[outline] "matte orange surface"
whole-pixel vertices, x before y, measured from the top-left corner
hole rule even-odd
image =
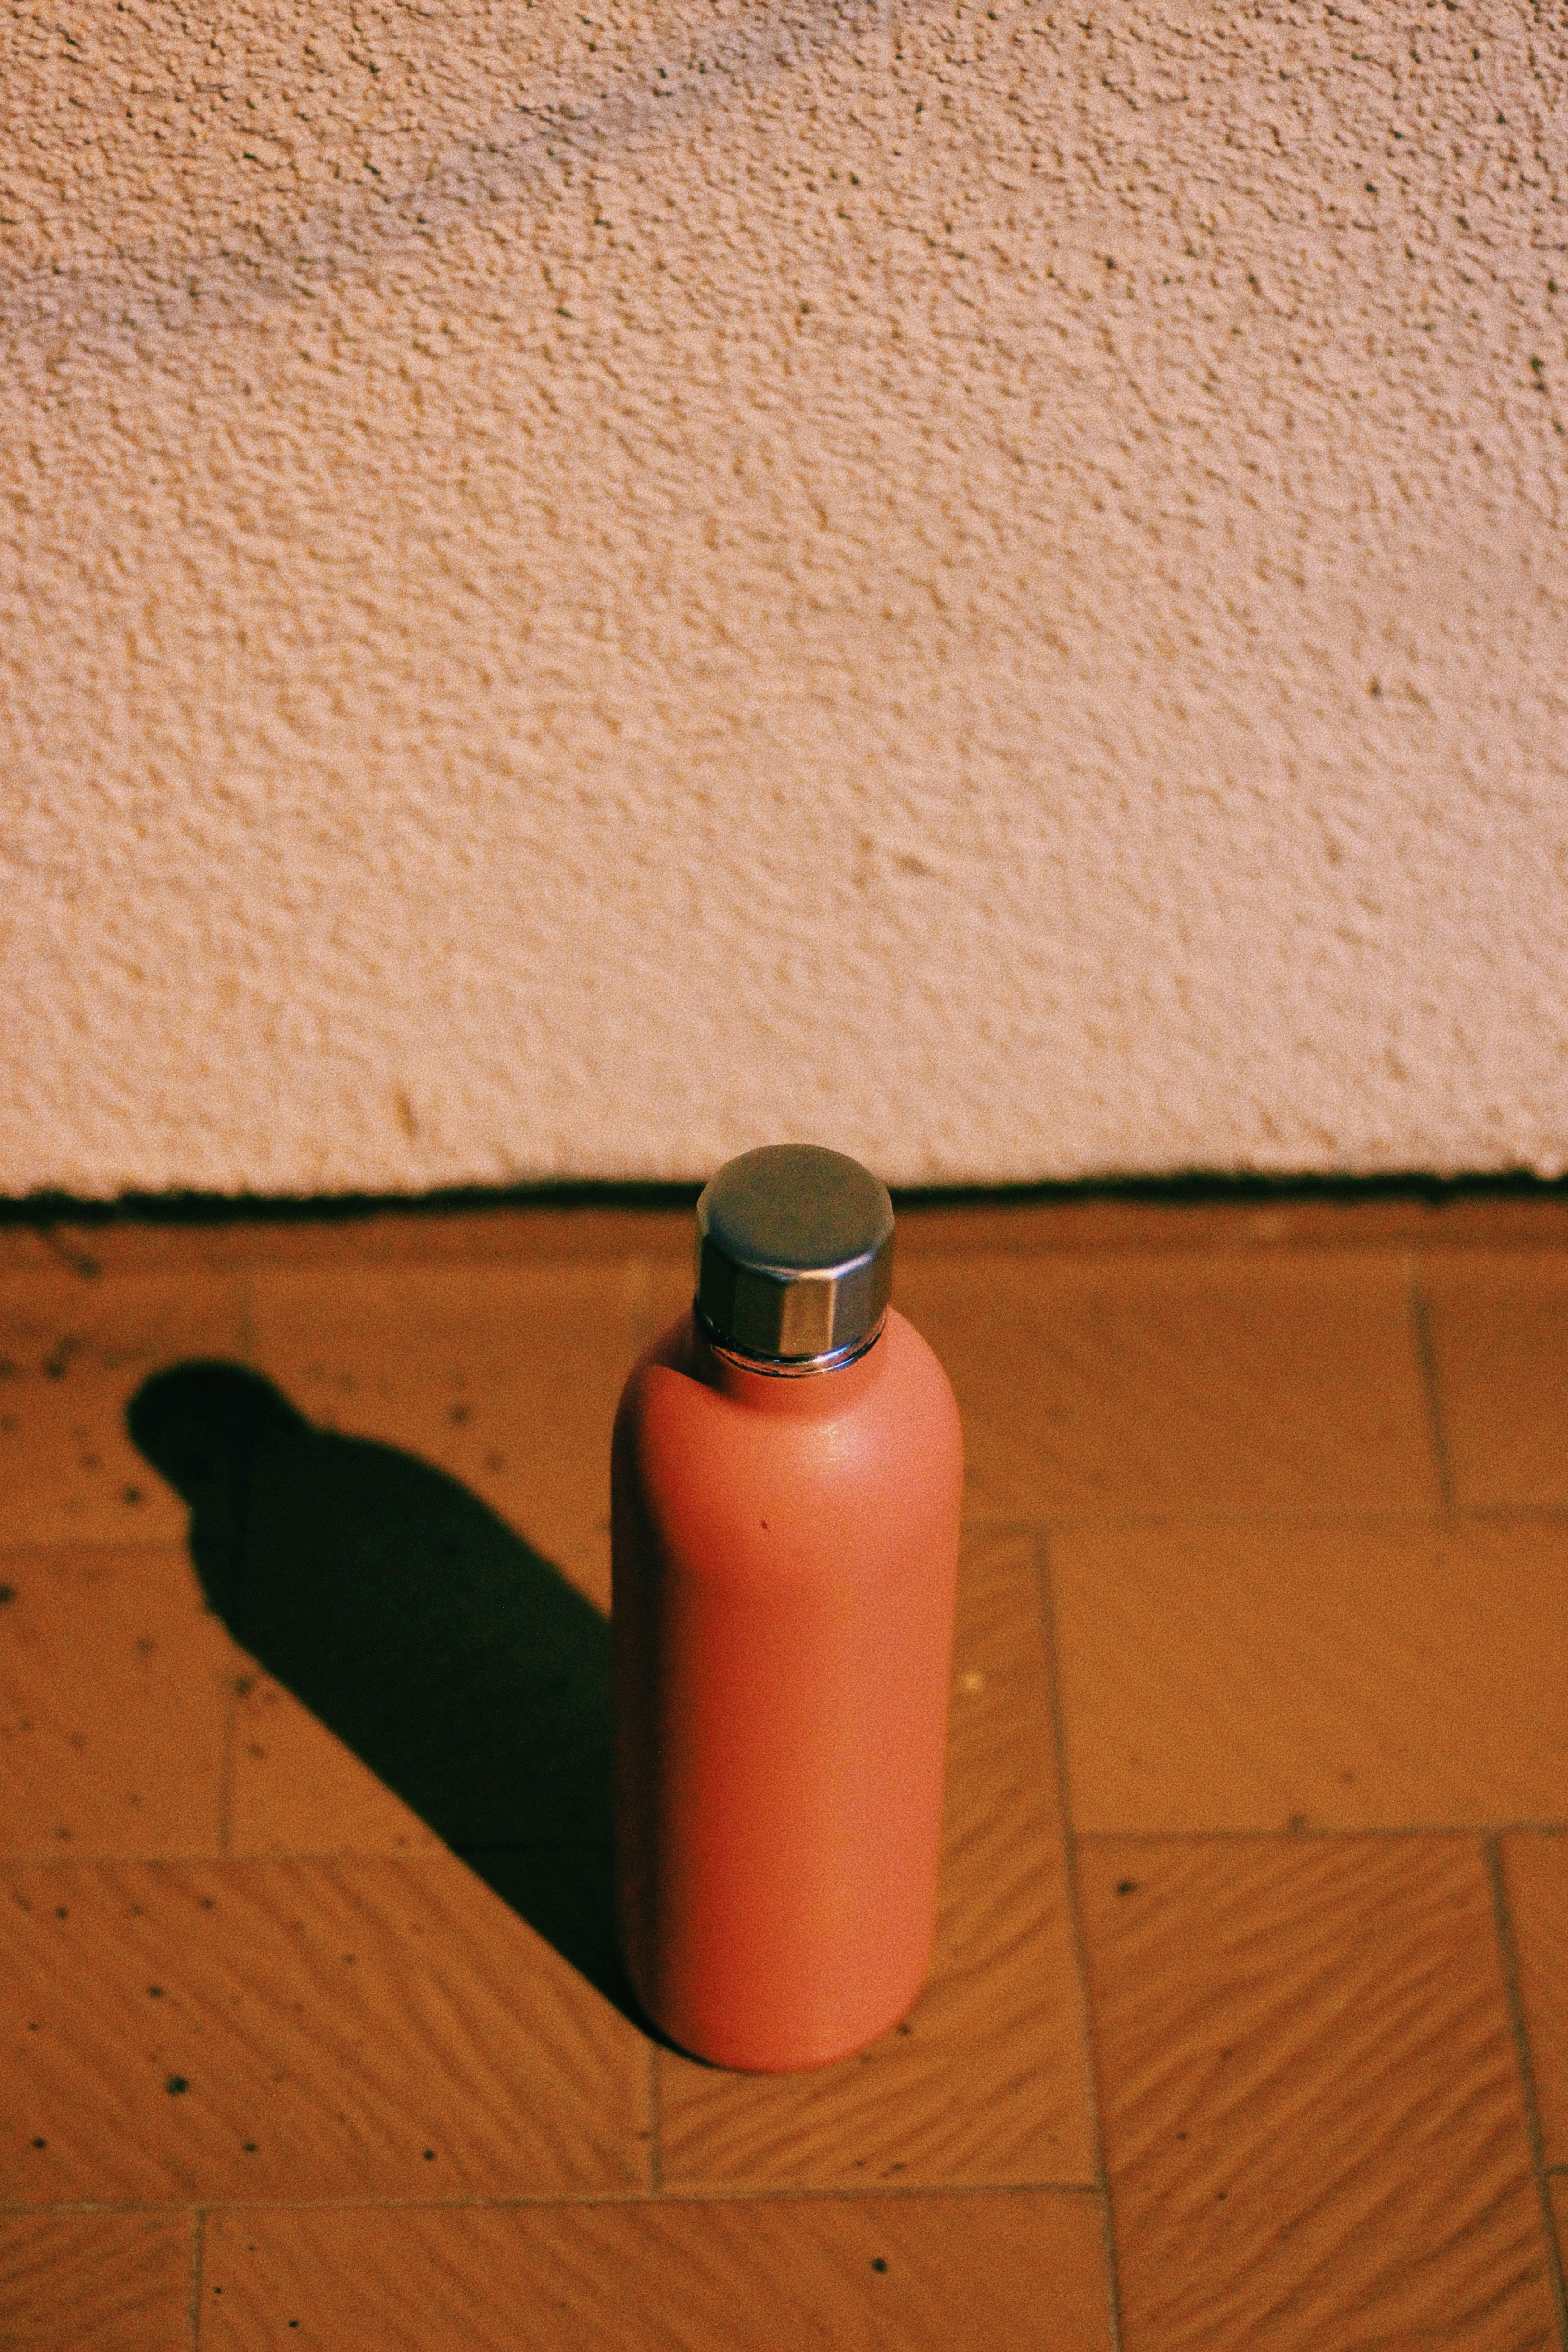
[[[700,2063],[648,2038],[615,1957],[608,1800],[608,1445],[621,1383],[689,1286],[688,1217],[546,1210],[0,1234],[0,2343],[47,2352],[227,2352],[274,2344],[427,2352],[634,2346],[646,2352],[821,2344],[857,2352],[1564,2351],[1559,2232],[1568,2221],[1568,1738],[1561,1708],[1568,1401],[1554,1366],[1568,1224],[1561,1201],[962,1209],[902,1214],[899,1301],[953,1376],[968,1442],[933,1961],[913,2009],[862,2054],[808,2074],[759,2076]]]
[[[904,2015],[928,1973],[934,1927],[963,1470],[962,1433],[951,1389],[931,1350],[896,1311],[867,1354],[837,1370],[795,1378],[756,1373],[714,1354],[686,1312],[665,1331],[632,1375],[616,1424],[613,1483],[619,1916],[628,1970],[648,2013],[683,2049],[716,2063],[770,2074],[831,2063],[861,2049]]]

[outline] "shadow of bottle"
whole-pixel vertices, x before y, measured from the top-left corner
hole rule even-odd
[[[553,1567],[454,1478],[390,1446],[316,1428],[266,1379],[229,1363],[192,1361],[153,1375],[131,1400],[126,1423],[136,1447],[189,1504],[192,1559],[210,1607],[267,1672],[291,1691],[605,1997],[645,2029],[618,1958],[612,1904],[610,1627]]]

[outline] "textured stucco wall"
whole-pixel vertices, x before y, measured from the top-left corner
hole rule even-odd
[[[0,68],[0,719],[4,1045],[0,1189],[403,1187],[557,1174],[691,1175],[752,1141],[795,1133],[841,1144],[902,1181],[1213,1167],[1347,1169],[1568,1164],[1568,13],[1523,0],[1263,0],[1260,5],[757,0],[386,5],[384,0],[58,0],[8,8]]]

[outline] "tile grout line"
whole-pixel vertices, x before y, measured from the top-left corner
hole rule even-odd
[[[0,1562],[72,1553],[176,1551],[188,1559],[188,1541],[185,1534],[172,1532],[164,1534],[110,1533],[94,1537],[82,1537],[73,1534],[58,1538],[45,1538],[12,1544],[0,1543]]]
[[[1122,2341],[1119,2258],[1105,2154],[1090,2014],[1087,1963],[1076,1873],[1076,1850],[1057,1637],[1048,1535],[1042,1529],[1036,1538],[1036,1580],[1047,1679],[1051,1745],[1063,1840],[1068,1913],[1079,1994],[1080,2060],[1088,2105],[1095,2185],[1100,2202],[1106,2274],[1107,2314],[1111,2352],[1121,2352]]]
[[[45,1246],[61,1264],[85,1282],[91,1283],[103,1278],[104,1270],[101,1262],[86,1250],[76,1247],[61,1230],[51,1224],[40,1228],[40,1235]]]
[[[1075,1832],[1077,1843],[1110,1842],[1167,1844],[1289,1841],[1294,1843],[1333,1840],[1376,1839],[1389,1840],[1446,1838],[1464,1839],[1524,1833],[1557,1836],[1568,1830],[1568,1819],[1496,1822],[1422,1822],[1346,1826],[1328,1823],[1281,1824],[1273,1827],[1214,1825],[1194,1829],[1143,1829],[1116,1826],[1098,1827]]]
[[[1073,1532],[1108,1529],[1247,1528],[1332,1529],[1363,1528],[1423,1528],[1451,1522],[1459,1527],[1505,1527],[1568,1522],[1568,1506],[1507,1504],[1459,1508],[1451,1513],[1384,1510],[1328,1512],[1136,1513],[1089,1515],[1068,1513],[964,1520],[965,1541],[1034,1536],[1046,1529]],[[92,1537],[71,1533],[0,1544],[0,1563],[44,1554],[170,1549],[188,1553],[187,1538],[180,1532],[111,1531]]]
[[[1560,2345],[1568,2352],[1568,2298],[1545,2160],[1538,2099],[1521,1989],[1517,1952],[1503,1873],[1500,1838],[1489,1836],[1483,1840],[1483,1852],[1492,1900],[1495,1928],[1524,2113],[1532,2174],[1536,2189]]]
[[[1243,1843],[1311,1842],[1448,1838],[1467,1840],[1520,1834],[1555,1838],[1568,1835],[1568,1819],[1358,1825],[1309,1825],[1300,1828],[1213,1827],[1187,1830],[1142,1830],[1119,1826],[1073,1832],[1074,1846],[1104,1842],[1172,1846]],[[261,1867],[301,1864],[374,1863],[411,1868],[439,1868],[444,1859],[454,1858],[478,1875],[474,1856],[571,1851],[570,1842],[531,1842],[523,1844],[451,1848],[441,1843],[403,1852],[366,1845],[270,1848],[219,1857]],[[213,1863],[214,1853],[194,1847],[152,1853],[93,1848],[64,1856],[53,1849],[5,1851],[0,1843],[0,1864],[41,1871],[129,1865],[167,1869]]]
[[[1422,1283],[1420,1253],[1413,1249],[1405,1254],[1410,1311],[1426,1407],[1428,1435],[1436,1472],[1443,1517],[1450,1522],[1456,1518],[1453,1483],[1441,1403],[1440,1389],[1429,1307]]]
[[[647,2172],[649,2189],[656,2197],[663,2193],[662,2173],[659,2052],[658,2044],[650,2038],[647,2050],[648,2066],[647,2093],[648,2109],[648,2155]]]
[[[197,2210],[205,2217],[225,2213],[522,2211],[633,2207],[658,2204],[827,2203],[1039,2196],[1103,2200],[1096,2183],[1035,2180],[1003,2182],[935,2180],[833,2185],[700,2183],[661,2189],[657,2197],[637,2188],[512,2195],[475,2193],[441,2199],[365,2194],[357,2198],[210,2198]],[[164,2214],[192,2211],[191,2207],[155,2201],[101,2198],[31,2203],[0,2203],[0,2218],[86,2214]]]
[[[1559,1504],[1513,1503],[1478,1504],[1447,1509],[1439,1505],[1420,1509],[1398,1507],[1334,1509],[1137,1510],[1092,1512],[1047,1508],[1035,1513],[965,1517],[963,1528],[966,1541],[1011,1537],[1043,1528],[1067,1533],[1109,1530],[1248,1528],[1333,1530],[1368,1528],[1420,1529],[1449,1524],[1468,1526],[1560,1523],[1568,1517],[1568,1507]]]
[[[224,1745],[219,1790],[218,1851],[223,1858],[232,1854],[232,1825],[241,1695],[256,1678],[247,1672],[246,1654],[230,1632],[230,1667],[226,1676],[226,1710]],[[237,1360],[248,1370],[256,1370],[253,1302],[254,1276],[248,1273],[240,1283],[235,1335]],[[243,1549],[249,1497],[247,1490],[242,1496],[237,1538],[238,1547]],[[186,1548],[190,1552],[190,1539],[187,1532]]]
[[[231,1826],[237,1735],[238,1695],[236,1674],[232,1671],[225,1675],[226,1704],[223,1750],[220,1765],[216,1832],[217,1853],[221,1859],[230,1858],[232,1853]]]
[[[198,2206],[194,2212],[193,2224],[189,2325],[191,2352],[199,2352],[201,2327],[200,2318],[206,2208]]]

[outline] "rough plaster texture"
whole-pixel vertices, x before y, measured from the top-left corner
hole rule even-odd
[[[1522,0],[952,5],[952,0],[459,0],[441,10],[363,0],[57,0],[9,8],[1,77],[5,1064],[0,1188],[392,1188],[560,1175],[689,1176],[761,1139],[817,1137],[908,1182],[1213,1167],[1340,1170],[1568,1164],[1568,15]]]

